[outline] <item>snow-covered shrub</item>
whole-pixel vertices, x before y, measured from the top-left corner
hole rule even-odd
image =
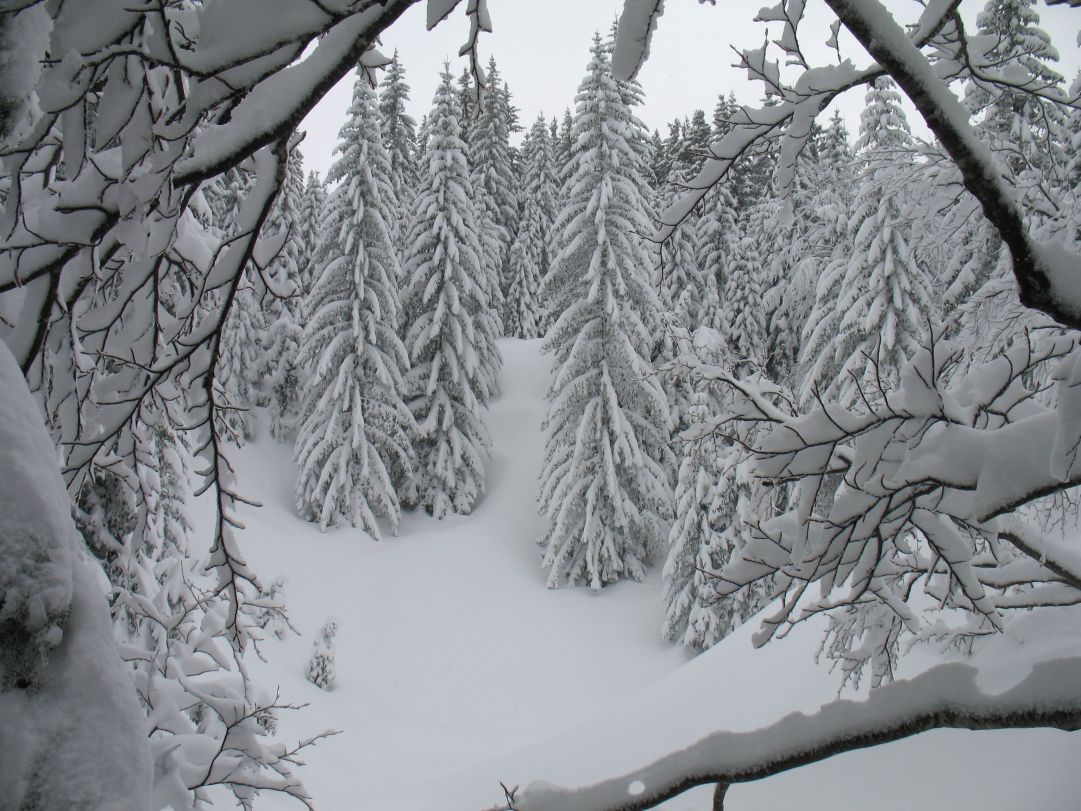
[[[337,632],[337,625],[335,621],[329,619],[322,627],[314,644],[314,651],[311,658],[308,662],[306,676],[309,681],[324,690],[332,690],[336,678],[334,660],[334,638]]]

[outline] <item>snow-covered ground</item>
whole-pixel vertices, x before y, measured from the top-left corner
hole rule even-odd
[[[284,740],[297,740],[331,727],[342,732],[307,752],[303,778],[318,807],[327,811],[479,811],[502,800],[501,780],[509,786],[540,780],[571,784],[609,777],[719,728],[745,730],[763,726],[794,710],[811,711],[835,697],[839,678],[812,658],[821,634],[812,624],[756,652],[747,626],[693,661],[659,637],[662,615],[659,566],[645,583],[622,583],[594,595],[587,589],[546,590],[536,540],[541,530],[534,500],[543,447],[541,427],[548,370],[537,341],[504,341],[503,393],[488,415],[494,445],[486,494],[473,515],[437,522],[424,515],[406,515],[398,536],[379,543],[351,528],[321,532],[294,516],[291,451],[265,436],[235,455],[242,492],[266,506],[245,511],[241,541],[251,563],[267,582],[284,575],[289,613],[301,636],[263,643],[268,663],[253,666],[259,684],[280,687],[282,700],[311,705],[280,719]],[[1038,730],[1018,732],[937,731],[891,745],[849,754],[729,791],[726,808],[812,811],[954,809],[1065,811],[1081,808],[1081,734]],[[1073,614],[1064,616],[1055,636],[1000,641],[987,653],[986,689],[1003,690],[1026,672],[1026,663],[1059,650],[1081,653],[1081,631]],[[304,680],[314,637],[327,618],[337,620],[337,687],[325,693]],[[668,810],[703,811],[709,807],[709,790],[699,790],[667,803]],[[260,808],[296,808],[288,799],[266,798]],[[925,667],[927,657],[916,654],[907,668]]]

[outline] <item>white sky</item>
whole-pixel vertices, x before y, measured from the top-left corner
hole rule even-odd
[[[636,112],[649,127],[666,135],[666,123],[700,108],[710,114],[719,93],[733,91],[742,103],[757,104],[762,91],[733,66],[737,56],[732,49],[758,47],[765,36],[765,25],[751,22],[764,0],[719,0],[715,6],[692,0],[668,0],[651,48],[651,56],[639,75],[646,101]],[[561,118],[565,108],[570,107],[587,65],[593,31],[606,34],[623,4],[622,0],[488,0],[494,33],[481,37],[482,61],[493,55],[504,79],[508,82],[523,125],[527,130],[539,112]],[[380,50],[389,56],[397,47],[411,90],[410,112],[418,121],[429,110],[444,60],[450,59],[452,73],[457,77],[467,60],[456,56],[469,31],[463,4],[433,31],[425,31],[425,1],[411,6],[385,36]],[[351,96],[353,77],[351,73],[323,99],[301,126],[308,132],[303,147],[306,169],[315,169],[325,176]],[[1058,71],[1070,81],[1081,69],[1081,51],[1076,44],[1081,21],[1081,10],[1039,3],[1041,23],[1060,52]],[[814,64],[825,64],[833,54],[824,47],[828,12],[823,3],[810,0],[803,36]],[[856,134],[863,93],[855,89],[837,101],[853,138]],[[907,0],[886,0],[901,20],[917,17],[920,6]],[[985,0],[965,0],[961,9],[971,29]],[[860,65],[869,59],[851,39],[842,51]],[[912,111],[909,118],[915,133],[925,132]]]

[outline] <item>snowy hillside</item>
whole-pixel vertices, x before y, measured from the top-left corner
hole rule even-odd
[[[660,638],[662,610],[658,569],[642,585],[624,581],[595,594],[584,588],[545,589],[537,538],[542,530],[534,502],[541,459],[546,363],[538,341],[503,340],[502,392],[488,416],[494,444],[486,494],[473,515],[438,521],[407,513],[397,536],[378,543],[350,527],[321,532],[294,516],[291,450],[263,434],[236,455],[243,492],[266,506],[244,512],[243,550],[265,581],[283,575],[290,617],[302,636],[263,643],[269,663],[255,667],[258,684],[280,687],[283,700],[311,705],[280,720],[284,740],[300,739],[331,727],[342,732],[307,752],[303,778],[320,810],[479,811],[503,799],[499,781],[511,786],[541,779],[570,784],[613,776],[718,728],[754,729],[795,710],[812,711],[835,696],[839,678],[812,660],[821,633],[813,625],[755,652],[747,626],[693,661]],[[896,744],[851,754],[728,792],[729,809],[864,810],[873,791],[878,810],[915,808],[1074,809],[1081,794],[1081,737],[1042,729],[1030,732],[933,732]],[[324,693],[303,678],[315,635],[327,618],[337,620],[337,687]],[[1047,656],[1037,641],[998,640],[986,689],[1001,690],[1025,673],[1025,656]],[[709,791],[700,790],[666,804],[669,809],[701,811],[709,807]],[[1059,650],[1081,651],[1077,623],[1066,620],[1055,643]],[[267,796],[260,808],[296,808],[292,800]]]

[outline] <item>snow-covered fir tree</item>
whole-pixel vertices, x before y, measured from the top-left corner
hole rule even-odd
[[[553,356],[540,501],[546,521],[544,564],[550,568],[548,586],[558,586],[564,579],[596,589],[624,577],[640,579],[663,542],[671,507],[666,399],[648,359],[659,303],[650,283],[649,251],[637,235],[649,232],[647,168],[632,142],[638,125],[624,102],[610,69],[607,46],[595,35],[588,73],[578,89],[572,141],[574,146],[562,210],[554,228],[560,236],[559,249],[545,284],[545,294],[561,314],[550,330],[546,348]]]
[[[464,141],[468,142],[468,137],[478,111],[477,99],[479,95],[477,86],[468,66],[465,66],[458,78],[456,96],[458,104],[457,114]]]
[[[763,367],[765,353],[765,315],[763,311],[762,267],[755,240],[749,236],[743,236],[739,243],[734,260],[729,266],[723,294],[725,335],[731,354],[732,363],[738,374]]]
[[[665,617],[662,627],[662,636],[696,650],[706,649],[728,634],[736,624],[734,601],[719,599],[711,583],[732,557],[739,539],[732,524],[738,525],[736,471],[738,452],[734,446],[725,446],[719,438],[706,434],[680,440],[676,445],[682,456],[676,484],[676,519],[671,528],[668,553],[663,570]],[[688,429],[703,426],[714,413],[715,406],[701,382],[692,398],[688,416]]]
[[[416,147],[415,151],[418,170],[419,172],[424,163],[427,151],[429,136],[429,126],[427,114],[423,115],[417,128],[416,141]]]
[[[314,284],[306,306],[307,320],[299,358],[312,371],[304,392],[303,420],[294,446],[298,472],[296,491],[298,511],[324,528],[348,521],[380,539],[379,517],[396,529],[401,511],[397,489],[412,470],[411,415],[402,397],[404,370],[408,368],[408,356],[398,334],[400,311],[397,283],[400,274],[389,223],[396,210],[391,166],[382,142],[375,94],[362,71],[357,77],[347,121],[339,133],[338,158],[327,179],[340,182],[327,204],[326,260]]]
[[[317,171],[310,171],[308,176],[301,202],[299,217],[299,226],[300,266],[302,286],[300,292],[302,306],[311,288],[317,251],[323,224],[323,216],[327,193],[324,184]]]
[[[660,248],[660,260],[657,273],[657,286],[662,304],[674,317],[676,323],[692,333],[701,324],[703,316],[702,308],[708,297],[708,265],[699,262],[697,256],[700,210],[696,209],[683,218]],[[682,198],[698,171],[690,160],[691,152],[675,157],[657,209],[663,212]]]
[[[497,313],[492,310],[480,252],[466,149],[458,119],[460,105],[454,94],[450,73],[445,68],[429,118],[429,145],[417,194],[404,269],[407,288],[404,304],[407,323],[406,343],[412,368],[406,376],[405,388],[416,423],[417,474],[410,499],[441,519],[450,512],[469,513],[484,488],[484,466],[489,440],[480,412],[487,406],[499,369]]]
[[[561,189],[568,179],[567,172],[570,166],[573,149],[572,133],[573,129],[573,117],[569,108],[566,108],[560,123],[558,137],[555,143],[555,149],[557,165],[557,175]]]
[[[296,430],[303,384],[303,372],[296,359],[303,333],[302,297],[305,287],[307,246],[301,244],[304,237],[302,217],[305,191],[302,156],[295,148],[288,159],[286,177],[267,226],[286,241],[269,269],[277,285],[290,294],[284,299],[275,298],[267,302],[264,316],[267,323],[266,333],[262,337],[262,351],[258,368],[263,397],[270,414],[272,435],[282,441],[291,442]]]
[[[382,140],[389,157],[393,184],[398,206],[390,225],[396,245],[400,254],[404,247],[403,242],[417,180],[417,129],[415,120],[405,111],[410,89],[405,79],[405,72],[396,49],[381,83],[379,105],[382,121]]]
[[[856,166],[846,127],[839,113],[835,112],[823,136],[813,191],[809,195],[805,208],[811,215],[797,271],[807,288],[807,300],[799,306],[807,312],[801,319],[802,324],[796,374],[793,385],[804,403],[812,397],[816,379],[814,365],[822,356],[823,349],[837,332],[843,312],[828,303],[839,301],[850,251],[849,232],[852,202],[851,190],[855,185]]]
[[[524,173],[522,183],[523,206],[517,235],[511,247],[508,264],[509,282],[505,304],[505,329],[507,335],[523,338],[534,338],[543,335],[548,326],[547,311],[541,295],[541,283],[548,273],[553,222],[557,203],[558,187],[552,140],[543,116],[539,116],[523,144]]]
[[[1037,194],[1039,184],[1053,178],[1063,163],[1059,137],[1065,124],[1062,108],[1049,99],[1057,95],[1063,99],[1063,77],[1051,66],[1059,59],[1047,33],[1041,29],[1035,0],[989,0],[977,17],[977,32],[993,44],[987,54],[991,76],[1006,78],[1006,86],[975,80],[969,83],[966,101],[970,109],[980,118],[978,129],[1012,174],[1015,182]]]
[[[219,404],[218,415],[222,421],[222,426],[230,440],[240,445],[254,437],[255,423],[251,409],[259,403],[259,394],[256,386],[257,372],[261,358],[261,340],[266,331],[266,319],[253,280],[258,274],[252,266],[244,271],[244,280],[237,287],[221,337],[216,367],[215,382]]]
[[[334,640],[338,630],[337,622],[330,620],[323,625],[314,643],[314,650],[306,669],[306,677],[311,683],[324,690],[332,690],[336,680],[335,653],[335,645]]]
[[[937,307],[933,285],[928,273],[916,263],[909,242],[910,224],[905,209],[906,167],[903,155],[910,143],[908,126],[891,81],[881,78],[868,90],[858,146],[865,169],[849,227],[851,249],[842,277],[837,266],[827,268],[827,274],[821,277],[809,323],[837,322],[820,344],[808,343],[804,351],[816,353],[803,361],[809,375],[803,381],[805,389],[816,386],[849,407],[866,398],[873,400],[880,397],[878,381],[893,382],[930,324],[937,322]]]
[[[469,130],[468,146],[471,165],[471,179],[477,205],[477,225],[488,274],[494,274],[500,296],[505,301],[509,286],[508,251],[518,229],[518,178],[514,168],[515,160],[509,139],[514,123],[513,108],[493,57],[488,64],[485,80],[486,86],[480,98],[475,117]],[[503,313],[504,331],[509,314]]]
[[[222,407],[215,413],[226,436],[239,445],[254,437],[254,421],[251,410],[258,402],[258,365],[261,353],[261,339],[267,327],[257,287],[263,287],[255,267],[248,265],[231,301],[218,348],[214,379],[216,400]],[[234,170],[221,177],[209,191],[208,201],[214,217],[214,234],[225,240],[235,236],[237,219],[245,197],[252,185],[251,177],[243,170]]]

